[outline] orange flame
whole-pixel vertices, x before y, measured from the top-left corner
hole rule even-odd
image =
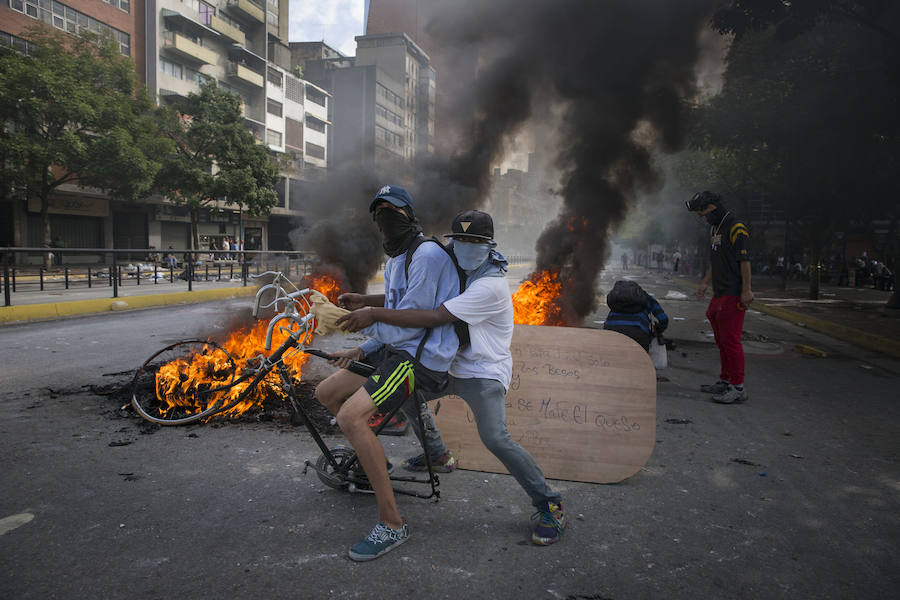
[[[559,275],[558,271],[533,272],[529,280],[523,282],[512,297],[514,310],[514,323],[518,324],[559,326],[563,325],[560,306],[558,302],[561,295],[562,284],[559,280]]]
[[[325,295],[329,301],[336,304],[338,296],[343,292],[342,288],[344,287],[335,276],[327,273],[313,274],[306,278],[305,286],[318,291]]]
[[[237,398],[250,384],[252,377],[215,395],[204,394],[207,390],[227,385],[231,378],[232,368],[221,352],[213,352],[213,346],[207,346],[201,351],[188,358],[179,359],[162,366],[156,373],[156,394],[161,403],[161,409],[171,409],[176,408],[189,414],[198,412],[219,400],[226,404]],[[268,321],[261,320],[231,332],[222,345],[238,367],[235,379],[241,375],[242,368],[248,365],[247,361],[272,352],[264,350]],[[237,417],[254,408],[261,408],[264,400],[272,395],[286,399],[277,371],[272,370],[244,400],[222,414]],[[334,302],[343,291],[336,278],[326,274],[308,276],[308,287],[318,290]],[[301,380],[302,366],[309,358],[309,354],[288,352],[284,355],[283,362],[295,380]],[[273,332],[271,349],[277,349],[288,337],[290,333],[277,327]],[[307,314],[306,306],[300,301],[294,304],[301,315]],[[251,366],[256,366],[259,361],[251,361]]]

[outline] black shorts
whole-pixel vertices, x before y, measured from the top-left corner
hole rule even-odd
[[[443,390],[447,385],[449,379],[447,373],[430,370],[417,363],[411,355],[388,346],[384,346],[377,351],[366,355],[362,361],[373,366],[377,369],[365,382],[363,386],[371,397],[379,412],[387,413],[404,402],[418,390],[435,393]]]

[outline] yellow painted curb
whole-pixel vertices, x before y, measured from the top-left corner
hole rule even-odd
[[[872,334],[834,323],[764,304],[757,302],[753,302],[752,309],[786,320],[801,324],[812,330],[827,334],[835,338],[852,343],[865,348],[888,355],[894,358],[900,358],[900,342],[885,337]]]
[[[99,313],[111,311],[114,303],[125,303],[128,309],[134,309],[168,305],[196,303],[228,298],[254,295],[258,289],[255,285],[245,287],[237,287],[143,295],[50,303],[0,307],[0,323],[56,318]],[[116,307],[119,311],[125,309]]]

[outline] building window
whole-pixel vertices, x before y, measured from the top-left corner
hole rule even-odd
[[[87,15],[54,0],[8,0],[10,8],[51,25],[63,31],[74,34],[87,30],[118,42],[120,52],[126,56],[130,56],[130,35],[114,28]],[[121,5],[110,0],[110,4],[118,6],[127,12],[130,8],[130,4],[126,1],[123,9]]]
[[[27,56],[35,46],[26,40],[5,32],[0,31],[0,46],[9,47],[18,52]]]
[[[314,158],[321,159],[325,160],[325,148],[322,146],[308,142],[306,142],[305,147],[305,152],[307,156]]]
[[[384,145],[403,148],[403,136],[387,130],[380,126],[376,125],[375,128],[375,132],[376,142],[381,141]]]
[[[184,79],[195,82],[199,85],[212,80],[212,77],[194,69],[190,67],[184,66]]]
[[[159,64],[159,71],[178,79],[182,79],[183,71],[182,65],[176,63],[164,58],[160,57]]]
[[[273,12],[267,11],[267,22],[271,25],[278,26],[279,22],[279,18],[278,14]]]
[[[381,84],[376,82],[376,95],[380,98],[401,108],[404,108],[404,99]]]
[[[269,146],[276,146],[280,147],[282,144],[282,133],[268,129],[267,130],[267,136],[266,141]]]
[[[283,113],[283,106],[281,103],[271,99],[267,99],[267,112],[278,117],[282,117]]]
[[[318,105],[325,107],[326,105],[326,95],[322,92],[311,86],[307,85],[306,88],[306,98],[312,102]]]
[[[219,12],[217,16],[221,20],[242,32],[244,32],[244,28],[243,25],[223,12]]]
[[[310,115],[306,115],[306,126],[310,129],[321,133],[325,133],[326,129],[326,123]]]
[[[215,15],[216,11],[215,7],[205,2],[200,1],[198,8],[201,24],[209,25],[211,21],[211,17]]]
[[[376,114],[386,120],[399,126],[404,126],[403,117],[394,112],[387,109],[379,104],[376,104]]]
[[[280,88],[283,87],[283,74],[276,69],[269,67],[267,70],[267,76],[269,83],[270,83]]]

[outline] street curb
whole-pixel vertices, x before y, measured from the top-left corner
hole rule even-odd
[[[896,358],[900,358],[900,342],[887,338],[801,314],[768,305],[757,301],[752,304],[751,309],[805,326],[809,329],[826,334],[838,339]]]
[[[852,328],[833,323],[792,311],[779,308],[754,300],[750,309],[801,325],[807,328],[879,353],[900,359],[900,342]],[[694,293],[673,282],[674,286],[690,297]]]
[[[0,307],[0,324],[25,321],[54,319],[74,316],[179,304],[190,304],[228,298],[254,295],[259,287],[255,286],[236,287],[180,292],[96,299]]]

